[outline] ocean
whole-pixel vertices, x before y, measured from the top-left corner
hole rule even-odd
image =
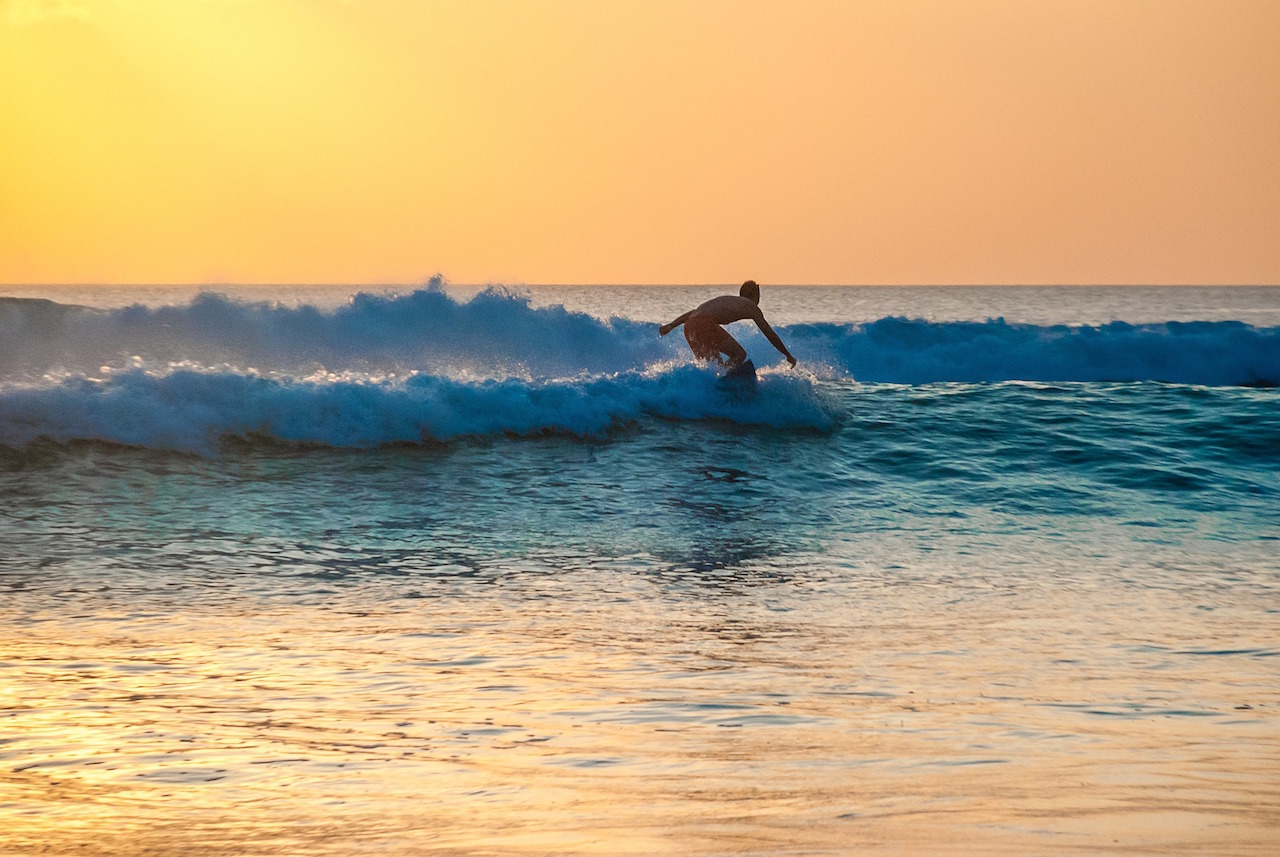
[[[454,287],[435,279],[417,289],[360,290],[349,287],[7,287],[0,301],[0,853],[101,855],[948,854],[1272,854],[1280,850],[1280,288],[1097,287],[763,288],[761,308],[800,362],[794,370],[748,323],[732,327],[760,369],[757,388],[729,387],[657,327],[723,287]]]

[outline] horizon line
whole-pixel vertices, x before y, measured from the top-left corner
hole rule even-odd
[[[1052,282],[1002,283],[801,283],[764,282],[764,286],[770,288],[1277,288],[1280,283],[1113,282],[1086,283]],[[252,282],[222,281],[191,282],[169,281],[134,282],[2,282],[0,288],[89,288],[98,287],[121,288],[266,288],[275,287],[298,288],[424,288],[430,286],[432,277],[422,281],[404,282],[369,281],[357,282],[256,281]],[[513,281],[457,282],[443,280],[442,285],[469,288],[484,288],[494,286],[539,288],[687,288],[730,287],[741,285],[734,281],[693,283],[597,282],[533,282]]]

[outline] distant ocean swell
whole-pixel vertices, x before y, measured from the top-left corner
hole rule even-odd
[[[1042,326],[1008,323],[1001,319],[973,322],[934,323],[900,318],[887,318],[863,325],[797,325],[787,330],[796,350],[830,354],[834,362],[862,381],[919,384],[935,382],[1047,381],[1151,381],[1212,386],[1280,386],[1280,328],[1258,328],[1239,322],[1174,322],[1136,325],[1118,321],[1098,326]]]

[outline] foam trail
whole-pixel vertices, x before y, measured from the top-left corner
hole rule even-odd
[[[601,437],[616,428],[648,418],[683,420],[722,420],[748,425],[828,431],[836,424],[833,412],[810,381],[800,376],[765,376],[755,395],[735,397],[720,389],[715,375],[691,365],[665,372],[620,374],[581,381],[531,381],[519,379],[464,381],[429,375],[382,381],[292,381],[242,374],[183,371],[157,376],[137,370],[102,381],[74,377],[51,387],[23,387],[0,390],[0,446],[21,447],[42,438],[56,441],[91,440],[146,447],[206,452],[232,437],[345,447],[368,447],[397,442],[445,441],[464,436],[557,434],[580,438]]]

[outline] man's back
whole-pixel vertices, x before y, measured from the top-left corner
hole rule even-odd
[[[693,312],[691,317],[708,317],[718,324],[723,325],[746,319],[755,319],[762,316],[756,303],[742,296],[726,295],[711,299],[700,305]]]

